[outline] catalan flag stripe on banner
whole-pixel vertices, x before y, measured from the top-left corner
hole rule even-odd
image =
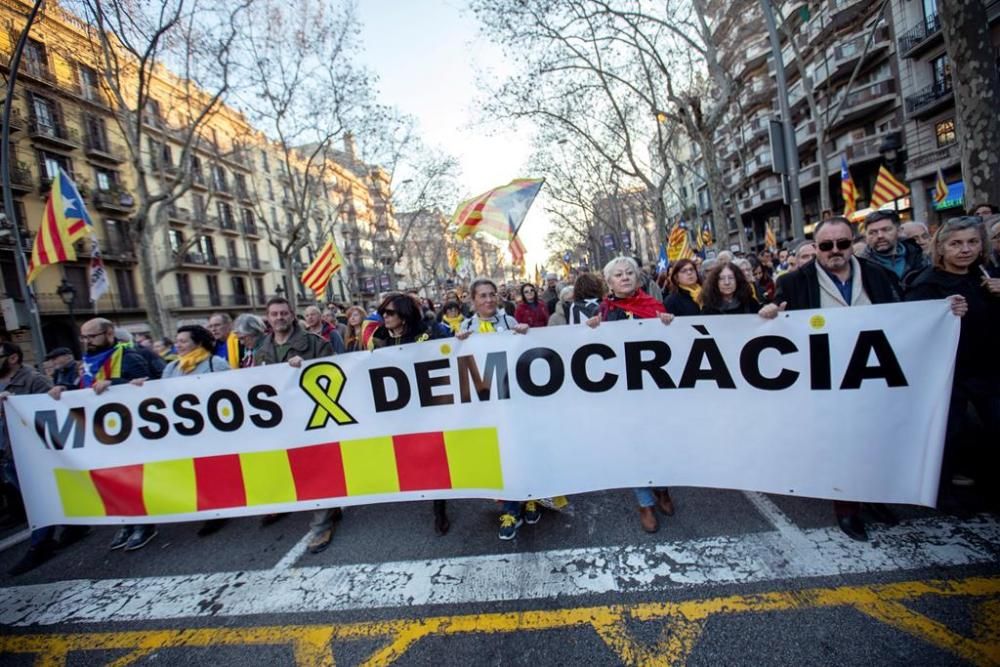
[[[73,244],[85,236],[94,226],[78,191],[70,177],[58,168],[52,182],[52,188],[44,210],[42,222],[32,248],[32,255],[28,265],[26,281],[32,283],[45,266],[57,263],[76,260],[77,256]]]
[[[465,238],[479,231],[483,231],[501,240],[512,240],[544,182],[544,179],[516,179],[505,185],[498,187],[460,203],[450,222],[457,228],[456,233],[457,238]]]
[[[478,428],[438,432],[416,433],[320,444],[289,449],[191,458],[90,470],[56,469],[54,475],[64,512],[68,517],[127,516],[159,516],[199,511],[398,492],[458,489],[503,489],[503,478],[496,428]]]
[[[300,279],[303,285],[317,294],[321,294],[326,288],[335,273],[341,269],[343,264],[340,252],[332,235],[321,249],[314,261],[310,264],[302,274]]]
[[[879,169],[870,204],[872,208],[878,208],[889,202],[896,200],[910,193],[910,189],[905,185],[896,179],[887,168],[883,164]]]

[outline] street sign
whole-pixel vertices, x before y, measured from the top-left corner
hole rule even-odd
[[[390,277],[386,274],[381,274],[379,277],[379,283],[381,291],[390,290],[391,284]]]
[[[364,291],[371,293],[375,292],[375,280],[369,276],[364,279]]]
[[[632,242],[631,235],[630,231],[626,230],[626,231],[622,233],[621,237],[623,248],[626,250],[631,250],[632,246]]]
[[[615,248],[615,240],[613,234],[605,234],[602,238],[603,244],[606,249],[611,250]]]

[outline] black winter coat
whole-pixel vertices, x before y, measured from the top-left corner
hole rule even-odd
[[[934,267],[928,267],[914,277],[907,289],[905,297],[907,301],[942,299],[952,295],[962,295],[968,303],[968,312],[961,318],[961,330],[956,360],[956,377],[961,378],[990,378],[1000,383],[1000,351],[997,347],[998,334],[1000,334],[1000,298],[991,295],[981,284],[982,275],[978,265],[970,268],[969,273],[964,275],[953,274]]]
[[[797,269],[784,274],[778,278],[773,303],[779,305],[787,301],[787,310],[817,309],[821,307],[819,283],[817,273],[820,269],[814,260]],[[875,264],[859,258],[861,269],[862,285],[872,304],[883,304],[903,301],[895,274]]]
[[[663,302],[667,312],[675,316],[691,316],[701,314],[701,307],[694,301],[689,292],[683,289],[678,289],[673,291],[665,298]]]

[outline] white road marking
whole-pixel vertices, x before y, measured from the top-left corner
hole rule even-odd
[[[643,593],[691,587],[910,570],[997,562],[1000,557],[1000,522],[984,516],[963,523],[949,518],[915,520],[890,528],[872,526],[870,543],[853,542],[836,527],[801,531],[809,545],[803,554],[778,531],[639,546],[632,545],[426,560],[130,579],[78,580],[0,589],[0,625],[20,626],[65,623],[94,623],[356,610],[558,598],[615,593]]]
[[[0,541],[0,553],[29,539],[32,531],[30,529],[26,529],[10,536]]]
[[[271,569],[274,571],[287,570],[291,568],[306,551],[313,534],[311,528]]]
[[[744,492],[744,495],[776,530],[785,538],[791,548],[795,549],[801,557],[805,557],[814,552],[814,545],[806,536],[803,530],[796,525],[770,498],[760,492]]]

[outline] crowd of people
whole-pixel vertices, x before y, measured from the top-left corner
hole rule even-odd
[[[786,310],[864,306],[908,300],[948,299],[953,314],[962,318],[938,506],[953,512],[969,511],[961,490],[994,482],[996,437],[1000,430],[1000,355],[997,344],[1000,327],[1000,220],[996,207],[984,205],[939,225],[933,233],[920,223],[902,223],[895,214],[878,211],[868,216],[861,232],[844,217],[829,217],[818,223],[810,240],[745,256],[724,251],[709,259],[680,259],[664,271],[652,272],[628,256],[613,258],[600,273],[580,272],[561,282],[556,274],[547,274],[543,285],[475,279],[467,288],[445,292],[439,305],[415,293],[388,293],[378,304],[309,306],[298,316],[283,296],[267,301],[265,316],[214,314],[203,325],[185,324],[170,338],[135,337],[103,317],[87,320],[79,330],[84,355],[77,360],[69,348],[53,348],[39,371],[24,364],[22,350],[12,342],[0,343],[0,396],[47,393],[57,401],[65,391],[105,392],[109,386],[282,363],[297,367],[307,361],[346,353],[450,337],[458,338],[507,331],[522,335],[537,327],[585,325],[590,327],[627,319],[656,319],[668,326],[675,317],[741,314],[772,318]],[[33,530],[28,551],[10,573],[19,574],[34,568],[88,533],[87,527],[67,526]],[[894,513],[884,506],[835,501],[834,512],[841,530],[855,540],[868,540],[862,510],[877,521],[895,522]],[[676,509],[668,488],[635,488],[634,493],[641,530],[657,532],[660,515],[671,517]],[[513,540],[522,524],[538,524],[545,509],[538,501],[501,500],[499,539]],[[7,435],[2,432],[5,524],[24,522],[24,510]],[[341,508],[314,511],[309,553],[320,553],[331,543]],[[122,526],[109,547],[131,552],[142,548],[158,535],[155,525]],[[445,500],[432,502],[434,531],[443,536],[451,528]],[[196,535],[209,536],[225,527],[225,519],[204,522]],[[260,520],[266,526],[286,516],[273,513]],[[781,431],[777,420],[766,428]]]

